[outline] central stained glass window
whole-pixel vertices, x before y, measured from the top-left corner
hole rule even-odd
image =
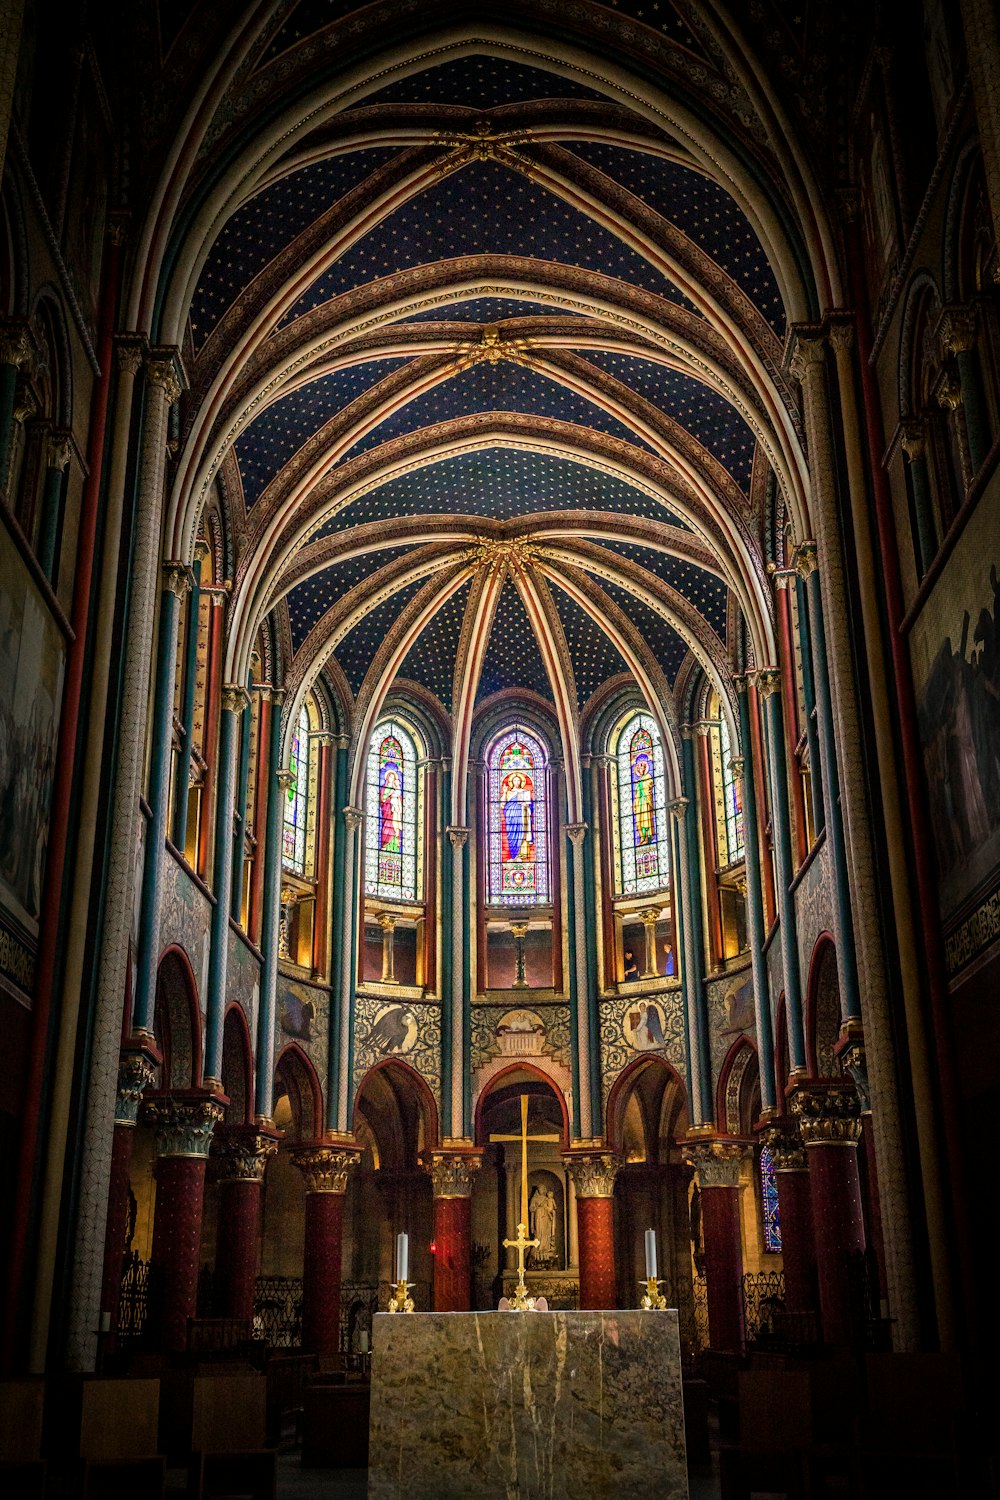
[[[392,900],[417,900],[418,855],[417,846],[417,755],[412,737],[396,720],[377,725],[369,745],[366,785],[365,880],[366,894]]]
[[[663,753],[655,723],[650,714],[638,713],[628,719],[619,732],[615,755],[617,783],[617,869],[619,890],[624,896],[666,889],[669,877],[669,833],[666,809]]]
[[[546,757],[539,741],[517,724],[496,738],[487,755],[489,815],[489,893],[491,902],[514,905],[546,904],[550,902],[545,777]]]

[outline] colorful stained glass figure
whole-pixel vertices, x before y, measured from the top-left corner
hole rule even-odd
[[[305,874],[306,852],[306,830],[308,810],[309,761],[309,717],[307,708],[303,706],[293,734],[289,760],[290,780],[283,813],[282,854],[284,866],[300,876]]]
[[[720,723],[720,742],[725,811],[726,836],[728,863],[732,865],[744,857],[744,831],[741,786],[731,769],[732,752],[726,720],[723,716]]]
[[[546,837],[547,812],[544,791],[545,757],[538,740],[516,725],[494,741],[487,758],[490,781],[490,859],[489,884],[491,900],[513,904],[545,904],[548,899],[548,855]]]
[[[367,768],[365,849],[366,893],[377,897],[402,900],[417,900],[418,871],[417,828],[418,813],[417,756],[413,738],[397,721],[377,725],[370,742]]]
[[[767,1252],[780,1253],[782,1248],[779,1214],[778,1194],[773,1154],[770,1146],[762,1143],[759,1156],[759,1164],[764,1245]]]
[[[628,895],[666,889],[669,871],[663,754],[654,720],[646,713],[632,715],[617,735],[615,768],[618,782],[616,842],[616,874],[619,893]]]

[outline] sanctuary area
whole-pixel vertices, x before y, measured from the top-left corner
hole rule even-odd
[[[21,1496],[349,1495],[425,1497],[716,1496],[1000,1497],[1000,1351],[993,1191],[985,1151],[1000,1105],[1000,14],[987,0],[0,0],[0,1193],[3,1199],[0,1486]]]

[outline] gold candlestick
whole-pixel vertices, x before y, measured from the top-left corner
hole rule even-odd
[[[640,1285],[645,1287],[646,1291],[641,1300],[640,1304],[641,1310],[666,1310],[667,1304],[666,1299],[659,1289],[661,1283],[656,1277],[648,1277],[640,1280]]]
[[[516,1248],[518,1257],[518,1282],[513,1296],[509,1301],[509,1310],[526,1311],[536,1310],[536,1299],[529,1295],[524,1278],[525,1269],[524,1260],[526,1250],[537,1246],[538,1240],[528,1240],[526,1225],[522,1222],[517,1225],[517,1235],[515,1240],[503,1240],[504,1248]],[[544,1307],[538,1310],[547,1310],[547,1302]]]
[[[394,1289],[393,1294],[388,1302],[387,1311],[392,1314],[397,1313],[414,1313],[414,1304],[408,1293],[412,1284],[403,1279],[393,1283]]]

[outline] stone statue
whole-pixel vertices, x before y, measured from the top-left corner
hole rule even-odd
[[[535,1187],[529,1205],[529,1214],[531,1237],[539,1242],[532,1253],[532,1262],[542,1266],[550,1265],[557,1257],[556,1240],[556,1224],[557,1210],[554,1195],[551,1189],[545,1186],[540,1185]]]

